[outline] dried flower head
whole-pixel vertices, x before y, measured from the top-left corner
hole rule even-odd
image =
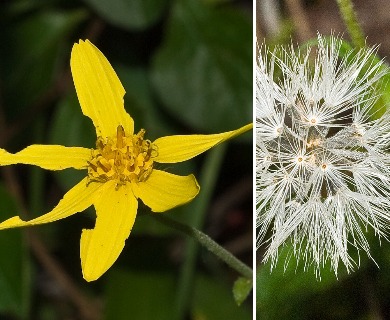
[[[257,126],[256,130],[257,140],[257,209],[258,245],[267,244],[264,260],[271,260],[273,267],[276,263],[281,246],[291,241],[292,249],[290,253],[303,260],[306,268],[312,264],[319,275],[320,267],[329,261],[336,274],[341,259],[349,272],[355,264],[348,252],[348,247],[353,246],[359,251],[363,250],[371,258],[365,232],[371,227],[379,237],[386,237],[386,231],[390,225],[390,156],[388,152],[390,145],[390,115],[375,106],[379,96],[377,92],[378,82],[387,71],[383,63],[374,59],[376,48],[351,51],[340,58],[341,40],[332,36],[328,42],[319,35],[316,50],[307,50],[306,54],[294,53],[294,48],[280,49],[267,60],[264,47],[260,51],[257,69]],[[280,69],[282,76],[280,81],[275,80],[276,69]],[[269,239],[264,239],[269,229],[271,235]]]

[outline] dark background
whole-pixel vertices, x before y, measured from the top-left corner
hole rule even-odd
[[[31,144],[59,144],[70,146],[94,147],[96,137],[92,122],[82,115],[71,77],[69,64],[72,45],[80,39],[90,39],[105,55],[114,67],[126,90],[125,107],[135,120],[135,131],[145,127],[148,140],[171,134],[214,133],[236,129],[252,121],[252,1],[196,0],[17,0],[0,2],[0,147],[15,152]],[[234,303],[232,288],[237,274],[204,249],[194,250],[186,237],[161,224],[151,217],[149,209],[140,204],[137,220],[123,252],[112,268],[97,281],[89,283],[82,279],[79,255],[79,241],[82,228],[94,226],[94,210],[89,210],[61,221],[38,227],[0,231],[0,319],[252,319],[252,295],[240,308]],[[252,134],[248,133],[184,164],[168,165],[163,168],[172,173],[185,174],[194,173],[201,185],[201,193],[192,203],[164,214],[190,225],[197,224],[206,233],[251,267],[252,259]],[[46,213],[56,205],[66,191],[85,175],[85,171],[67,170],[60,172],[51,172],[35,167],[19,165],[0,169],[0,220],[19,214],[30,218]]]

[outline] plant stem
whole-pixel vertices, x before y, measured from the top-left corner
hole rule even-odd
[[[238,259],[228,251],[222,247],[213,240],[207,235],[200,231],[195,228],[188,226],[170,218],[165,215],[153,215],[153,217],[162,223],[191,237],[210,251],[239,273],[248,279],[252,279],[253,275],[252,269]]]
[[[362,29],[358,21],[356,13],[354,10],[352,0],[337,0],[340,12],[349,33],[352,41],[353,45],[360,48],[365,46],[365,37]]]
[[[226,149],[226,144],[222,144],[208,152],[202,167],[199,181],[202,189],[195,202],[194,201],[186,207],[186,211],[191,212],[189,224],[196,229],[201,229],[203,225],[205,217],[211,198],[211,196],[214,191],[216,182]],[[176,307],[176,311],[173,320],[179,320],[184,319],[190,305],[191,299],[193,295],[194,280],[196,261],[199,247],[198,242],[188,238],[185,244],[185,255],[183,264],[180,272],[177,291],[176,299],[175,303]]]

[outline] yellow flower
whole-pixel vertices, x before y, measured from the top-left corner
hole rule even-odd
[[[53,210],[46,214],[29,221],[24,221],[16,216],[0,223],[0,229],[27,226],[52,222],[85,210],[92,205],[96,208],[96,221],[94,229],[84,229],[81,236],[80,254],[83,277],[88,281],[96,280],[115,262],[122,250],[135,221],[139,198],[155,212],[162,212],[191,201],[199,192],[199,185],[193,175],[183,176],[174,175],[154,168],[154,163],[175,163],[190,159],[224,141],[251,129],[252,123],[233,131],[218,134],[204,135],[183,135],[162,137],[152,142],[145,138],[145,130],[141,129],[138,133],[134,133],[134,123],[130,115],[125,111],[123,98],[125,91],[115,72],[103,54],[90,42],[80,40],[79,44],[74,44],[71,55],[71,69],[74,83],[83,114],[92,119],[97,135],[96,150],[79,147],[67,147],[59,145],[32,145],[13,155],[0,148],[0,166],[15,164],[29,164],[52,170],[60,170],[68,168],[87,169],[87,176],[66,193],[63,198]]]

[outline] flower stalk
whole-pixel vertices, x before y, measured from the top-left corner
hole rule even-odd
[[[226,145],[221,145],[210,152],[206,157],[202,167],[200,178],[200,183],[202,186],[202,192],[199,196],[198,201],[190,204],[188,210],[193,213],[191,216],[191,221],[187,222],[195,229],[202,229],[207,211],[213,191],[214,191],[216,183],[225,153],[226,153]],[[193,293],[195,271],[199,248],[198,242],[191,238],[188,238],[185,242],[185,254],[180,272],[176,297],[175,302],[175,312],[173,320],[179,320],[184,318],[185,314],[189,307]]]
[[[245,277],[249,279],[253,279],[253,272],[251,268],[238,259],[232,254],[227,250],[222,247],[213,240],[207,235],[200,231],[195,228],[188,226],[170,218],[165,215],[154,215],[153,217],[162,223],[168,226],[189,236],[195,240],[227,264],[233,269]]]
[[[365,47],[365,39],[363,31],[358,21],[356,13],[353,7],[353,4],[351,0],[337,0],[337,1],[341,15],[350,35],[353,45],[359,48]]]

